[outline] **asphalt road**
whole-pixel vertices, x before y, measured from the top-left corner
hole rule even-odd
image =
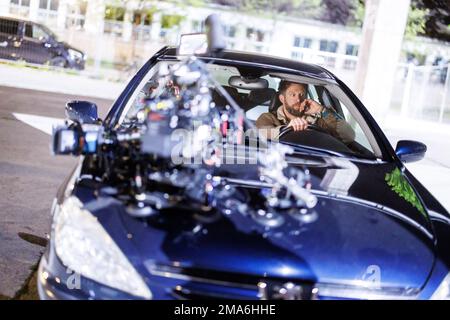
[[[44,248],[36,244],[41,238],[45,238],[50,228],[50,208],[57,189],[63,180],[76,163],[76,158],[67,156],[52,156],[50,150],[50,136],[16,119],[12,113],[22,113],[50,117],[64,118],[64,107],[66,102],[73,99],[88,100],[97,103],[100,117],[104,118],[113,100],[107,100],[5,87],[0,86],[0,296],[12,297],[20,290],[30,273],[33,266],[37,263]]]

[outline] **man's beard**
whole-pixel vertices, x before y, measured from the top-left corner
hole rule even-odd
[[[295,104],[294,105],[290,105],[286,104],[285,107],[287,112],[291,115],[295,117],[300,117],[304,116],[304,111],[296,108],[294,108]]]

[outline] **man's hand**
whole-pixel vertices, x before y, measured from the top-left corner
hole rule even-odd
[[[305,130],[308,126],[309,124],[305,119],[301,118],[295,118],[289,122],[288,127],[292,127],[294,131],[300,131]]]
[[[322,112],[323,108],[320,104],[315,101],[311,99],[306,99],[301,103],[301,107],[304,112],[309,115],[318,113]]]

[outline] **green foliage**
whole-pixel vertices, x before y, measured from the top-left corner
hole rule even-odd
[[[352,26],[358,27],[362,27],[364,20],[365,15],[365,11],[364,0],[354,0],[353,3],[353,8],[351,9],[352,17],[350,20],[349,24]]]
[[[391,173],[387,173],[385,177],[386,182],[391,188],[397,194],[408,202],[414,207],[421,213],[425,216],[425,211],[423,207],[416,194],[409,183],[397,167]]]
[[[314,19],[319,17],[323,9],[321,6],[321,0],[279,0],[275,1],[271,0],[208,0],[209,3],[224,5],[238,10],[242,12],[246,12],[266,16],[271,16],[284,15],[297,17]]]
[[[107,5],[105,8],[105,17],[104,15],[105,20],[122,21],[124,21],[125,11],[125,7]]]
[[[168,29],[173,27],[176,26],[180,25],[180,24],[184,18],[183,16],[174,14],[172,15],[166,14],[161,16],[161,27],[164,28]]]
[[[408,17],[405,33],[405,39],[411,39],[420,34],[425,33],[426,29],[426,19],[429,13],[429,9],[422,9],[411,6]]]
[[[154,14],[160,11],[158,8],[154,7],[144,9],[140,10],[135,10],[133,13],[133,22],[136,26],[141,24],[145,25],[149,25],[153,22],[153,18]]]
[[[411,39],[420,34],[425,33],[426,29],[426,25],[427,17],[429,14],[429,10],[425,8],[420,8],[411,3],[410,10],[409,10],[407,23],[405,31],[405,38]],[[365,5],[363,0],[353,0],[353,7],[352,12],[353,18],[349,24],[354,26],[362,27],[364,21],[365,11]]]

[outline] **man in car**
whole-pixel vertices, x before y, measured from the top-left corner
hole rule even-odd
[[[257,118],[256,125],[260,132],[269,139],[273,140],[277,140],[280,133],[280,129],[284,126],[290,127],[295,131],[299,131],[306,130],[310,124],[315,124],[326,132],[339,139],[343,142],[347,144],[353,141],[355,137],[354,131],[350,126],[343,118],[343,117],[330,108],[325,108],[314,100],[306,98],[307,94],[307,85],[283,80],[279,83],[278,96],[282,105],[274,113],[270,112],[264,113]]]

